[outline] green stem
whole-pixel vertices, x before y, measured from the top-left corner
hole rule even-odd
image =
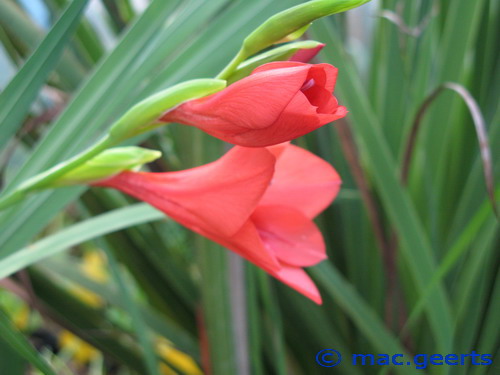
[[[238,52],[235,56],[230,62],[215,78],[218,79],[226,80],[246,58],[247,57],[248,57],[243,48],[238,51]]]
[[[11,193],[0,198],[0,210],[1,210],[21,201],[29,192],[46,188],[54,181],[65,174],[79,166],[108,148],[112,146],[117,142],[106,136],[88,149],[70,159],[51,168],[31,178],[24,182],[16,189]]]

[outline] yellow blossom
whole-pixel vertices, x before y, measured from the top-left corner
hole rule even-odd
[[[101,283],[105,283],[109,280],[109,275],[106,269],[106,260],[102,252],[96,251],[89,252],[85,252],[83,255],[83,261],[81,265],[81,268],[84,274],[94,281]]]
[[[159,337],[156,343],[156,349],[159,356],[166,361],[170,363],[187,375],[203,375],[203,373],[197,365],[196,363],[190,356],[175,348],[173,346],[169,341],[162,337]],[[160,366],[162,375],[172,375],[177,374],[170,368],[162,363]]]
[[[106,268],[106,260],[102,253],[97,251],[92,251],[83,253],[82,261],[80,268],[84,274],[92,280],[101,283],[107,282],[109,278]],[[101,297],[92,292],[91,292],[84,288],[79,286],[75,286],[71,288],[72,292],[84,302],[93,307],[101,307],[104,303]]]
[[[59,335],[59,343],[60,347],[67,351],[71,353],[74,361],[80,365],[84,365],[96,359],[99,355],[99,351],[95,348],[70,332],[65,330]]]

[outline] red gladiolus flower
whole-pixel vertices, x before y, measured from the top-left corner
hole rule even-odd
[[[337,77],[337,69],[329,64],[306,64],[292,61],[263,64],[249,76],[238,81],[219,92],[206,97],[186,102],[167,112],[161,117],[160,121],[177,122],[196,127],[211,135],[230,143],[248,147],[261,147],[277,144],[297,138],[346,115],[347,111],[345,107],[339,105],[336,98],[332,95]]]
[[[93,185],[115,188],[148,203],[162,211],[179,223],[237,253],[317,303],[321,303],[321,298],[315,285],[302,268],[316,264],[327,258],[322,236],[312,219],[330,204],[338,192],[341,181],[334,169],[327,162],[305,150],[289,144],[285,144],[267,148],[253,148],[235,147],[219,160],[203,166],[179,172],[153,173],[127,171]]]

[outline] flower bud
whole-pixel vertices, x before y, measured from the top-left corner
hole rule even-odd
[[[269,18],[246,37],[239,51],[229,64],[218,74],[217,78],[224,79],[231,76],[241,63],[251,56],[275,44],[292,41],[302,36],[314,20],[337,13],[343,12],[357,7],[371,1],[369,0],[313,0],[285,10]]]
[[[127,147],[111,148],[99,154],[78,167],[72,170],[56,180],[47,187],[54,187],[81,184],[86,184],[108,178],[126,170],[132,170],[157,159],[161,156],[161,152],[133,146]]]
[[[278,43],[284,39],[289,40],[300,37],[311,22],[319,18],[346,11],[357,7],[366,3],[371,0],[314,0],[291,8],[283,11],[271,17],[256,29],[244,40],[242,49],[248,57],[274,44]]]
[[[246,147],[263,147],[278,144],[295,139],[317,129],[322,126],[346,116],[347,112],[346,108],[339,104],[333,93],[337,76],[337,69],[329,64],[308,64],[292,61],[272,62],[259,66],[249,76],[237,81],[221,91],[205,98],[188,101],[167,112],[160,120],[166,122],[174,122],[196,127],[213,136],[226,142]]]

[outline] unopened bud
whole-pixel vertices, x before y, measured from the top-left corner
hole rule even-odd
[[[283,11],[271,17],[256,29],[244,40],[242,49],[248,57],[274,44],[278,43],[284,39],[288,40],[292,40],[301,36],[310,23],[317,19],[337,13],[343,12],[357,7],[371,1],[369,0],[315,0],[304,3]]]
[[[132,170],[157,159],[161,156],[161,152],[133,146],[128,147],[121,147],[108,149],[76,168],[67,173],[53,182],[49,187],[54,187],[79,184],[87,184],[107,178],[126,170]]]

